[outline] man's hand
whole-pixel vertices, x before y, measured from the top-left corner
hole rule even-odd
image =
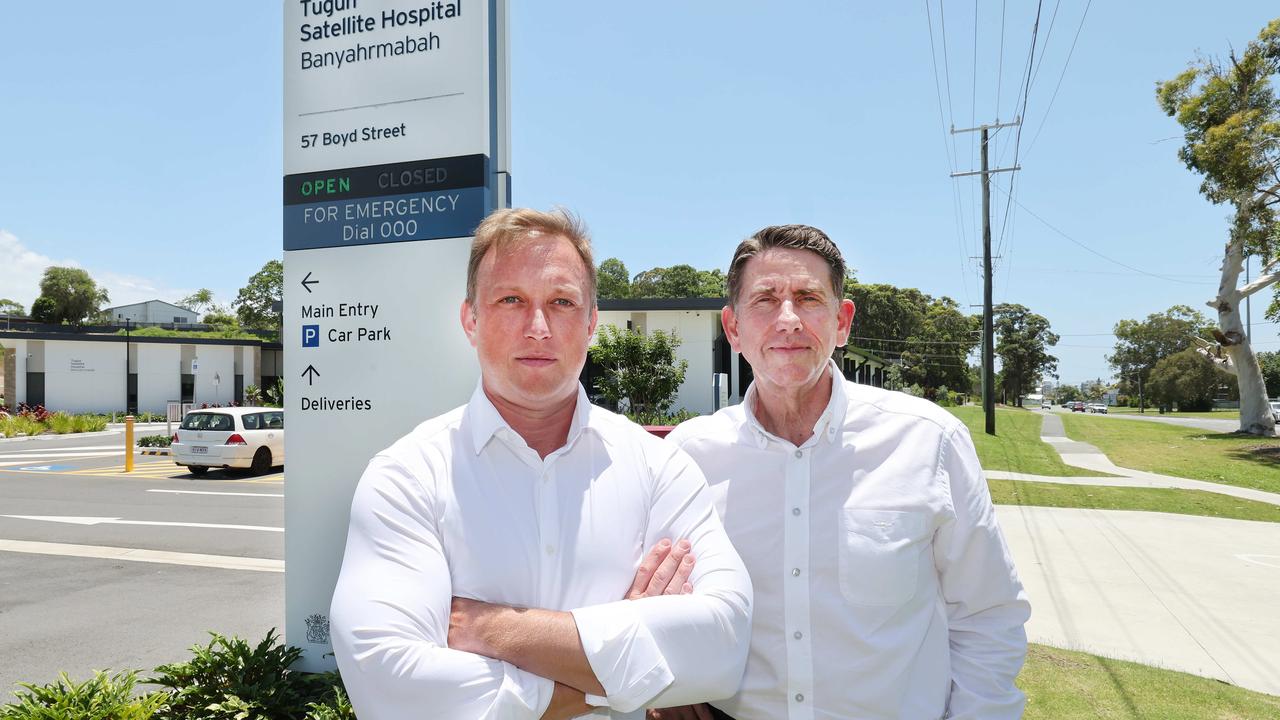
[[[590,712],[593,708],[585,703],[584,695],[580,691],[557,682],[554,686],[553,696],[548,707],[542,716],[540,720],[567,720]]]
[[[695,705],[658,709],[648,709],[646,716],[647,720],[714,720],[708,705],[704,703]]]
[[[687,581],[695,565],[695,557],[689,553],[691,547],[688,540],[682,539],[673,545],[669,539],[663,539],[656,544],[645,557],[638,568],[632,585],[623,598],[630,600],[646,597],[653,597],[666,594],[688,594],[692,592],[692,585]]]
[[[687,540],[681,540],[674,545],[668,540],[664,539],[654,546],[646,556],[638,569],[632,586],[624,598],[630,600],[667,594],[688,594],[692,592],[692,586],[688,581],[696,560],[689,552],[691,546]],[[647,720],[713,720],[707,704],[694,705],[660,709],[649,709],[646,714]]]

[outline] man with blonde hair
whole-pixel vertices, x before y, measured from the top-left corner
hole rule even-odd
[[[597,320],[594,268],[586,230],[567,213],[518,209],[494,211],[476,231],[459,319],[480,360],[481,380],[467,405],[423,423],[370,461],[355,493],[344,561],[332,604],[333,649],[356,711],[363,720],[410,718],[498,718],[641,717],[645,706],[675,705],[729,696],[735,691],[745,662],[752,593],[748,576],[715,513],[703,476],[688,456],[623,418],[590,405],[578,379]]]

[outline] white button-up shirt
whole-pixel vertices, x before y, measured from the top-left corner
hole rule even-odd
[[[715,513],[703,475],[688,456],[624,418],[590,405],[581,388],[566,445],[542,459],[509,427],[479,387],[467,405],[426,422],[372,459],[355,492],[344,560],[331,609],[333,650],[354,706],[362,720],[422,718],[539,718],[549,704],[554,683],[503,662],[446,647],[451,597],[460,596],[513,606],[572,611],[591,668],[606,691],[607,706],[596,710],[593,717],[643,717],[642,706],[668,706],[726,697],[736,691],[746,658],[752,593],[749,577]],[[689,538],[696,561],[692,594],[622,601],[644,552],[663,538]]]
[[[933,720],[941,717],[989,720],[1021,718],[1024,699],[1013,683],[1025,657],[1029,607],[995,517],[986,484],[967,430],[953,415],[922,399],[843,381],[832,363],[833,394],[810,439],[798,447],[765,431],[751,412],[756,398],[753,385],[741,404],[682,424],[668,437],[696,459],[711,484],[728,533],[746,563],[756,588],[751,648],[742,688],[733,698],[713,704],[740,720],[835,718]]]

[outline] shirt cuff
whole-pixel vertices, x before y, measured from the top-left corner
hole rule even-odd
[[[637,613],[632,601],[616,602],[577,609],[572,612],[588,662],[604,690],[610,708],[619,712],[631,712],[640,708],[670,685],[674,677],[654,638]]]
[[[504,676],[493,704],[494,717],[505,718],[538,718],[542,716],[550,704],[554,690],[554,682],[549,679],[527,672],[507,663],[502,663],[504,670]]]

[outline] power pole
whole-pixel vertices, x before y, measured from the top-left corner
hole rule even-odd
[[[951,173],[951,177],[982,175],[983,205],[983,238],[984,286],[982,359],[983,365],[983,403],[985,419],[985,432],[990,435],[996,435],[994,384],[994,340],[992,298],[992,276],[989,179],[991,174],[999,172],[1011,172],[1021,169],[1017,166],[1005,168],[989,169],[988,160],[988,130],[1016,126],[1022,121],[1016,117],[1014,122],[986,124],[977,127],[958,130],[952,127],[951,134],[981,131],[981,171]]]

